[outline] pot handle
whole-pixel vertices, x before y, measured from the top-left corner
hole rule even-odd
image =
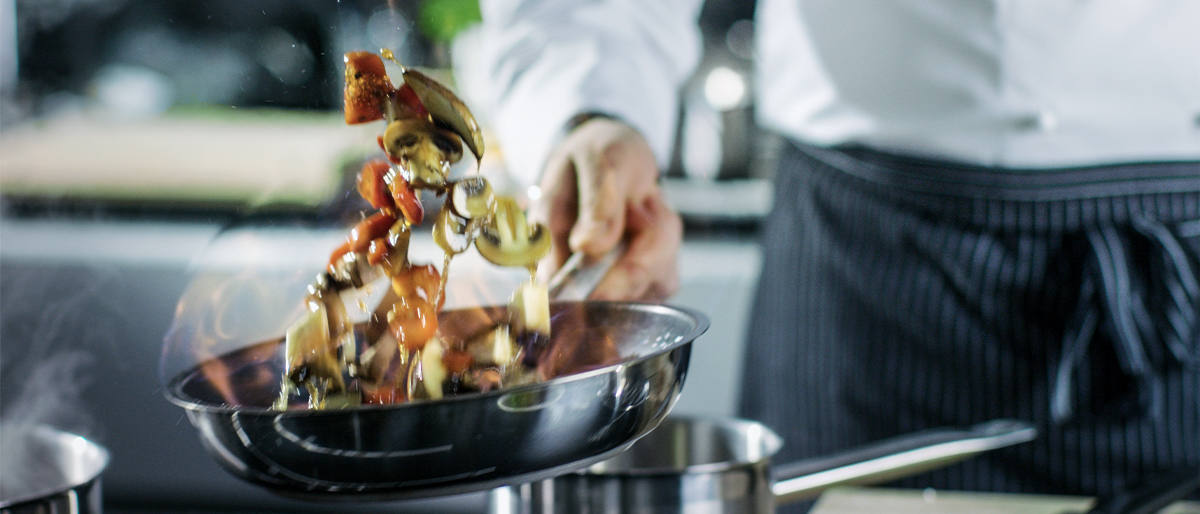
[[[1001,419],[989,421],[965,428],[937,428],[900,436],[826,457],[773,466],[774,481],[772,488],[777,505],[813,497],[825,490],[838,485],[860,485],[883,482],[946,466],[984,452],[1033,440],[1037,435],[1036,427],[1022,421]]]
[[[1133,514],[1150,514],[1158,512],[1176,501],[1184,498],[1193,491],[1200,490],[1200,466],[1190,466],[1154,474],[1139,480],[1110,496],[1098,498],[1088,514],[1112,514],[1116,513]]]

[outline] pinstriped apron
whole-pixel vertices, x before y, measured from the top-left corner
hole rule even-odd
[[[775,207],[763,230],[764,265],[748,337],[741,414],[766,423],[786,438],[778,462],[814,456],[902,433],[940,425],[968,425],[997,417],[1032,421],[1042,433],[1036,441],[902,481],[900,486],[1058,494],[1107,494],[1146,473],[1200,462],[1200,162],[1139,164],[1030,171],[996,169],[903,157],[857,147],[830,149],[796,145],[786,149],[776,181]]]

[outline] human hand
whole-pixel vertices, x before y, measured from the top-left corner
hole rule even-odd
[[[605,118],[594,118],[575,128],[554,151],[547,163],[541,184],[542,196],[530,209],[533,217],[547,226],[552,237],[552,250],[539,266],[550,277],[573,252],[582,252],[591,257],[599,257],[614,249],[624,238],[627,243],[624,251],[588,298],[604,300],[662,300],[674,293],[679,285],[677,262],[682,240],[682,220],[666,203],[657,182],[657,165],[651,147],[636,130],[618,121]]]

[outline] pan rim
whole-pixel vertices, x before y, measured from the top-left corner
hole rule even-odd
[[[363,405],[347,408],[316,410],[312,409],[282,410],[260,407],[243,407],[203,402],[183,393],[181,389],[187,378],[192,376],[199,368],[199,364],[173,377],[162,391],[168,401],[187,410],[217,414],[276,416],[287,418],[300,418],[344,415],[348,412],[383,412],[425,407],[430,405],[477,401],[492,398],[498,399],[508,395],[541,390],[554,385],[572,383],[615,372],[625,367],[651,358],[669,353],[696,340],[708,330],[711,322],[706,315],[692,308],[664,303],[617,301],[573,301],[569,302],[552,302],[557,306],[584,305],[618,305],[625,309],[657,312],[677,317],[690,318],[691,330],[685,335],[681,335],[673,342],[642,355],[625,359],[617,363],[564,376],[545,381],[486,392],[462,394],[436,400],[419,400],[387,405]],[[487,305],[453,310],[504,308],[499,305]]]

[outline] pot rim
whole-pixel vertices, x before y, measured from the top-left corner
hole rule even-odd
[[[783,447],[783,439],[774,431],[760,422],[748,419],[714,415],[680,415],[672,414],[661,422],[655,431],[669,428],[669,424],[678,423],[691,427],[703,425],[717,426],[724,430],[733,430],[744,444],[760,440],[761,450],[757,451],[757,459],[752,451],[744,458],[738,458],[680,466],[662,466],[606,469],[604,465],[614,459],[620,459],[620,454],[608,460],[597,463],[575,473],[592,477],[633,477],[672,476],[688,474],[716,474],[743,467],[762,465],[769,466],[771,458]],[[649,443],[644,438],[633,445]],[[645,437],[653,437],[652,431]],[[625,452],[634,451],[632,447]]]
[[[110,452],[104,447],[92,440],[84,436],[47,425],[38,425],[32,431],[33,436],[49,444],[94,455],[91,463],[94,469],[90,469],[84,474],[88,478],[61,485],[56,485],[29,493],[24,493],[8,499],[0,498],[0,509],[7,509],[61,495],[98,480],[100,476],[107,467],[111,457]]]

